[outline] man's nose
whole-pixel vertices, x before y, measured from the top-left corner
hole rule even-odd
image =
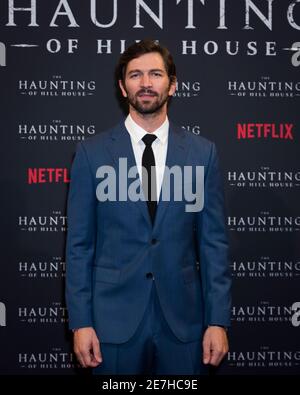
[[[143,74],[141,81],[141,85],[144,87],[148,87],[152,86],[152,84],[150,76],[147,74]]]

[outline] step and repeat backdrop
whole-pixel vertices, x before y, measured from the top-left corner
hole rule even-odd
[[[205,136],[217,144],[223,172],[227,206],[227,221],[231,248],[230,259],[233,281],[232,326],[229,333],[231,348],[217,375],[280,375],[300,373],[300,142],[300,0],[50,0],[0,0],[1,156],[1,251],[0,274],[0,374],[49,375],[55,374],[72,375],[81,371],[72,352],[71,336],[67,328],[68,317],[64,296],[65,258],[65,242],[67,229],[66,202],[70,177],[70,169],[77,143],[93,136],[116,124],[124,115],[114,80],[114,68],[122,51],[137,39],[152,38],[167,46],[173,54],[178,70],[178,86],[170,106],[170,119],[182,127],[182,132]]]

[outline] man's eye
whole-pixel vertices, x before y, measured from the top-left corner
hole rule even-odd
[[[156,77],[160,77],[161,75],[161,73],[157,72],[153,72],[152,75]]]
[[[135,74],[131,74],[130,77],[131,78],[136,78],[140,75],[137,73],[133,73]]]

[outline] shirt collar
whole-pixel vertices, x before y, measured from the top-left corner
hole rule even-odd
[[[134,121],[130,115],[129,113],[125,121],[125,125],[131,137],[135,143],[139,143],[144,136],[144,135],[149,133],[145,130]],[[158,140],[163,144],[165,144],[167,140],[168,136],[169,126],[169,121],[167,115],[166,118],[162,125],[152,133],[150,133],[156,135]]]

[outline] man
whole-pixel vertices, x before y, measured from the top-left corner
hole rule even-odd
[[[66,294],[70,327],[74,332],[74,350],[82,367],[93,367],[96,374],[206,374],[208,365],[218,365],[228,350],[226,328],[230,323],[230,278],[228,270],[227,247],[221,183],[215,146],[206,139],[185,132],[168,121],[167,114],[168,100],[176,90],[176,70],[172,57],[167,49],[150,40],[144,40],[131,46],[122,54],[117,69],[118,81],[122,94],[129,104],[129,116],[112,130],[103,132],[79,145],[72,168],[68,207],[67,274]],[[204,208],[195,210],[187,209],[187,199],[176,199],[174,189],[165,200],[162,191],[167,184],[166,175],[169,168],[188,169],[204,168]],[[137,181],[144,199],[119,198],[125,175],[134,165],[138,168]],[[110,187],[107,176],[112,168],[115,175],[112,199],[103,198]],[[183,186],[197,188],[201,180],[193,172],[192,179],[183,181]]]

